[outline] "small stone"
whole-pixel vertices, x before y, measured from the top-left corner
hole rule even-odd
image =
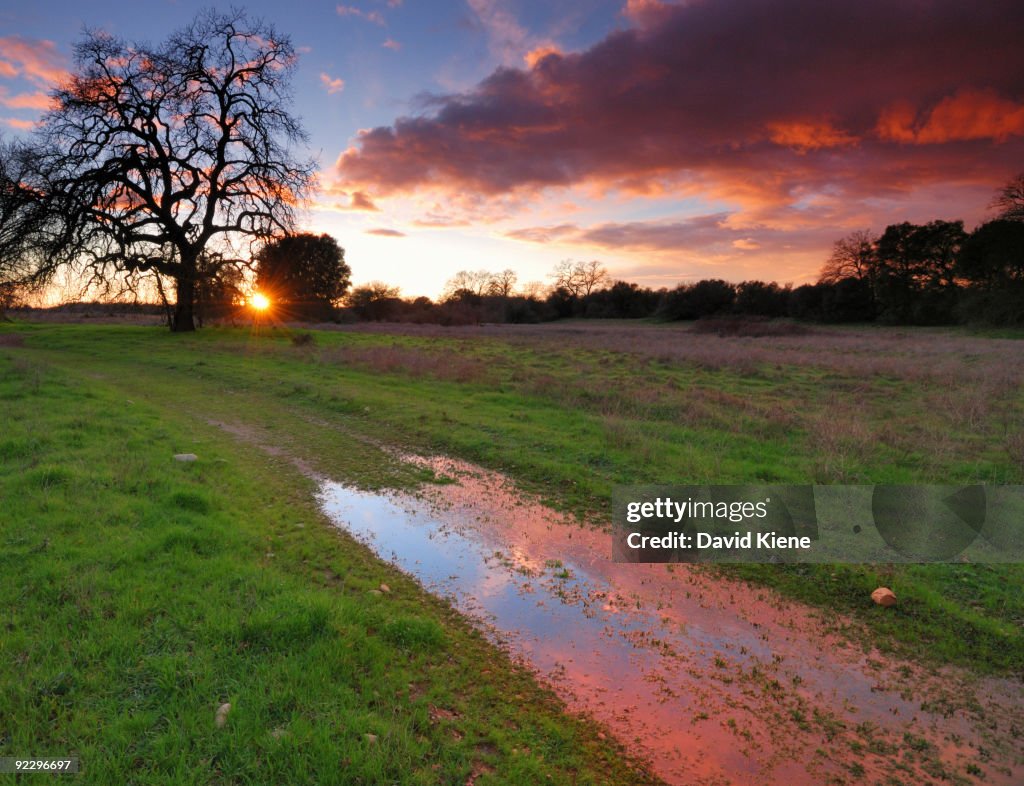
[[[381,583],[379,587],[379,590],[384,593],[390,593],[391,591],[390,587],[385,583]]]
[[[215,718],[216,726],[220,728],[224,727],[227,721],[228,715],[231,710],[232,706],[230,703],[222,703],[217,710]]]
[[[884,587],[879,587],[871,593],[871,598],[875,604],[885,607],[891,607],[896,605],[897,601],[896,595],[891,589]]]
[[[197,461],[197,455],[192,453],[182,453],[180,454],[175,454],[172,458],[176,461],[185,463],[189,463]]]
[[[378,736],[374,734],[370,733],[365,733],[364,737],[367,742],[371,744],[375,744],[378,740]]]

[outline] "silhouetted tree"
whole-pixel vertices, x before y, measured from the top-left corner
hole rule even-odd
[[[812,321],[819,321],[823,319],[823,308],[824,292],[832,286],[823,284],[812,285],[806,284],[795,288],[789,293],[787,308],[788,315],[796,319]]]
[[[835,283],[843,279],[872,280],[876,266],[875,251],[877,240],[868,230],[858,230],[835,242],[829,259],[823,267],[819,276],[819,283]]]
[[[492,275],[487,283],[486,294],[499,297],[510,297],[513,293],[517,279],[517,275],[513,269],[506,269],[498,273]]]
[[[274,240],[262,247],[256,256],[257,287],[269,296],[275,307],[280,304],[283,313],[310,318],[325,318],[330,316],[334,305],[342,299],[349,287],[351,271],[344,258],[344,251],[333,237],[327,234],[299,233]]]
[[[574,307],[577,299],[575,294],[570,290],[563,286],[555,286],[549,293],[545,302],[557,319],[572,317],[574,313]]]
[[[963,320],[1015,325],[1024,323],[1024,222],[1000,219],[979,226],[968,238],[959,253],[957,271],[970,285],[959,303],[959,314]]]
[[[398,312],[402,304],[399,288],[379,281],[373,281],[366,284],[353,288],[344,298],[345,305],[361,318],[376,321],[382,321],[393,319]]]
[[[45,263],[49,250],[64,228],[61,213],[49,195],[30,185],[38,165],[38,153],[26,144],[0,140],[0,291],[0,315],[16,301],[18,295],[31,286],[44,283],[46,271]]]
[[[567,290],[576,298],[587,296],[609,280],[609,275],[606,269],[596,260],[585,262],[574,262],[570,260],[562,260],[554,269],[550,275],[554,280],[553,289],[563,288]]]
[[[1024,221],[1024,173],[1021,173],[1007,184],[998,194],[992,206],[999,209],[999,217],[1006,220],[1017,221]]]
[[[904,223],[888,226],[878,241],[876,249],[877,259],[874,277],[875,296],[880,318],[890,323],[939,323],[952,321],[956,302],[956,262],[961,246],[966,239],[962,221],[944,221],[938,220],[922,225]]]
[[[643,287],[631,282],[617,281],[611,287],[598,290],[583,298],[583,315],[592,318],[637,318],[648,317],[654,314],[660,301],[662,293]]]
[[[778,317],[785,316],[787,312],[788,296],[788,290],[782,288],[775,282],[767,283],[760,281],[746,281],[736,286],[736,295],[734,305],[734,312],[741,314],[770,317]]]
[[[447,281],[442,294],[442,300],[462,300],[481,297],[488,292],[494,277],[489,271],[481,269],[476,271],[459,271]]]
[[[972,283],[987,286],[999,286],[1007,283],[1024,281],[1024,221],[1014,221],[999,219],[979,226],[965,241],[958,257],[957,273]]]
[[[217,275],[220,267],[241,262],[236,243],[284,234],[293,226],[295,204],[306,197],[312,184],[313,163],[295,159],[290,146],[306,139],[303,130],[289,111],[289,84],[297,53],[287,37],[240,11],[224,13],[209,10],[159,45],[129,44],[104,32],[89,32],[75,48],[76,70],[64,86],[54,92],[55,107],[44,116],[38,139],[42,155],[33,185],[43,192],[63,195],[75,227],[74,237],[46,264],[82,264],[88,275],[102,279],[125,273],[153,270],[175,281],[174,331],[193,331],[195,291],[202,278]],[[218,251],[213,267],[200,267],[204,251]]]
[[[658,310],[658,316],[671,320],[683,320],[696,319],[729,311],[735,299],[736,291],[733,285],[721,279],[709,279],[699,281],[691,285],[682,285],[665,293]]]

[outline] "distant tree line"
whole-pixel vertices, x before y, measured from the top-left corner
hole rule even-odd
[[[482,322],[528,323],[570,318],[689,320],[728,315],[834,323],[873,322],[895,325],[937,325],[967,323],[1024,326],[1024,173],[1000,191],[994,204],[999,216],[967,233],[962,222],[938,220],[920,224],[905,222],[888,226],[879,236],[860,230],[838,240],[816,283],[794,287],[756,280],[732,283],[717,278],[657,290],[626,281],[612,281],[600,262],[562,262],[551,272],[551,286],[530,285],[517,292],[514,272],[461,271],[449,281],[440,300],[401,298],[397,289],[378,282],[353,289],[344,301],[350,319],[468,324]]]

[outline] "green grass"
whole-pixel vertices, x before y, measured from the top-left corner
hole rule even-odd
[[[649,780],[591,725],[563,714],[560,705],[447,607],[326,524],[314,505],[312,484],[287,462],[269,456],[205,423],[206,405],[236,400],[215,377],[218,358],[164,341],[155,331],[62,330],[33,332],[33,343],[54,348],[0,348],[0,756],[79,756],[88,784],[294,784],[469,783],[630,783]],[[328,441],[339,470],[371,483],[413,484],[418,476],[354,437],[334,432]],[[257,402],[237,415],[256,420],[277,417]],[[209,377],[166,368],[170,363],[211,368]],[[232,708],[222,729],[214,722],[218,707],[228,701]],[[152,351],[161,358],[133,370],[133,358]],[[195,464],[173,462],[176,452],[196,452]],[[386,581],[391,592],[372,592]],[[191,380],[178,390],[172,379]]]
[[[882,344],[892,334],[877,330],[879,345],[849,351],[850,369],[835,361],[830,343],[845,339],[843,330],[826,331],[808,340],[815,357],[757,355],[759,344],[742,339],[716,344],[736,356],[721,362],[642,351],[601,349],[592,342],[518,335],[460,338],[316,331],[313,346],[293,346],[288,330],[208,330],[185,337],[145,328],[19,325],[26,346],[8,354],[41,359],[70,373],[96,375],[126,396],[167,413],[246,424],[265,442],[279,444],[326,474],[370,487],[411,485],[430,478],[378,449],[379,443],[455,455],[507,473],[553,505],[606,522],[611,490],[616,484],[769,482],[918,483],[1024,483],[1024,393],[1001,376],[999,353],[986,355],[989,339],[951,331],[903,331],[905,343]],[[899,567],[741,566],[727,571],[864,622],[873,634],[870,643],[927,661],[959,664],[981,672],[1024,674],[1024,566],[903,566]],[[866,596],[879,583],[893,587],[902,601],[895,610],[876,609]],[[874,368],[875,356],[907,351],[904,359]],[[30,450],[19,442],[0,446],[0,454]],[[912,342],[919,341],[931,354],[914,355]],[[665,331],[666,348],[679,332]],[[943,355],[941,341],[954,347]]]

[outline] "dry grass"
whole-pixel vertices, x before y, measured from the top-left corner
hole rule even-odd
[[[569,410],[598,415],[609,447],[635,452],[667,428],[682,427],[700,435],[709,454],[715,438],[803,445],[794,455],[814,456],[809,470],[819,482],[872,482],[885,466],[897,466],[910,476],[940,480],[955,472],[989,482],[1017,482],[1024,472],[1024,341],[996,339],[937,329],[821,328],[794,335],[721,335],[686,326],[614,322],[576,322],[526,326],[498,325],[446,328],[430,325],[357,325],[344,328],[353,332],[407,336],[415,340],[391,346],[332,349],[337,361],[386,373],[477,383],[551,401]]]
[[[940,329],[861,328],[817,328],[804,335],[731,336],[694,332],[692,325],[661,325],[615,321],[594,321],[529,325],[485,325],[447,328],[435,325],[373,323],[323,327],[350,332],[464,340],[492,339],[553,352],[577,349],[606,350],[652,358],[667,364],[695,364],[705,368],[750,371],[762,365],[807,367],[866,377],[975,383],[980,380],[999,385],[1024,385],[1024,341],[971,336]]]
[[[15,333],[2,333],[0,336],[0,347],[11,348],[24,347],[24,338],[22,335]]]
[[[475,358],[454,356],[445,352],[393,345],[386,347],[370,347],[338,346],[323,350],[318,356],[320,362],[354,367],[380,373],[401,373],[416,378],[428,378],[461,383],[489,381],[491,375],[487,364]]]

